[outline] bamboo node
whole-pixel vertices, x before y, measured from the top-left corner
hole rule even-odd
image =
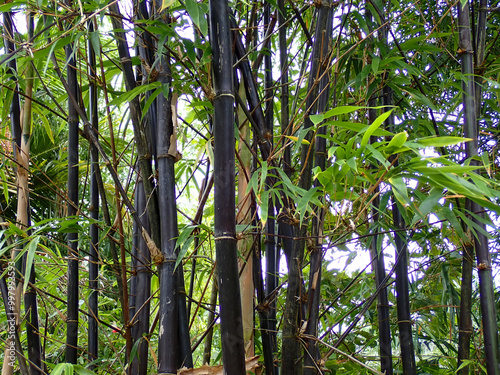
[[[480,263],[480,265],[479,263],[477,267],[478,269],[479,270],[484,270],[491,269],[491,265],[490,267],[487,263]]]
[[[222,240],[232,240],[236,241],[236,238],[232,236],[218,236],[220,237],[215,237],[214,239],[215,241]]]

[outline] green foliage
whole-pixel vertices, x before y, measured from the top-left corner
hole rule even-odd
[[[265,225],[274,218],[311,231],[313,219],[322,216],[323,269],[321,286],[319,338],[321,355],[325,355],[347,327],[359,317],[359,322],[339,348],[364,366],[337,351],[322,360],[321,364],[333,374],[369,374],[378,369],[377,308],[373,306],[360,314],[375,289],[368,252],[374,234],[392,272],[394,223],[389,212],[396,203],[408,225],[411,309],[418,370],[422,374],[451,374],[456,372],[462,247],[477,233],[484,233],[498,247],[498,219],[500,203],[498,140],[499,101],[497,19],[488,18],[486,61],[477,70],[484,97],[479,113],[479,157],[464,158],[465,143],[476,141],[462,136],[462,74],[455,58],[457,34],[454,11],[449,4],[432,1],[418,6],[410,2],[391,2],[390,14],[382,21],[383,1],[336,5],[328,111],[309,115],[313,127],[303,128],[311,48],[303,27],[314,30],[315,12],[309,5],[294,12],[295,3],[286,2],[290,106],[289,133],[282,134],[280,126],[284,88],[277,83],[272,94],[274,132],[265,136],[275,141],[269,159],[262,160],[257,147],[253,148],[255,162],[248,177],[246,193],[255,204],[251,224],[237,226],[238,239],[247,238],[264,249]],[[183,266],[187,291],[192,285],[190,332],[196,366],[202,366],[204,337],[209,313],[211,292],[215,270],[213,230],[214,212],[211,193],[202,209],[202,222],[193,222],[213,164],[213,101],[211,59],[207,19],[208,1],[163,2],[173,19],[169,25],[162,19],[137,19],[133,6],[122,9],[130,49],[144,47],[143,33],[153,38],[153,50],[169,54],[172,65],[172,84],[163,86],[158,80],[160,62],[138,54],[130,59],[137,74],[137,87],[127,91],[106,1],[76,1],[69,6],[53,0],[16,0],[0,5],[0,11],[24,13],[29,7],[35,11],[35,37],[29,41],[20,21],[14,37],[16,53],[10,57],[3,46],[0,57],[0,91],[1,204],[0,258],[5,265],[13,252],[16,261],[25,260],[18,276],[23,292],[28,291],[30,269],[35,269],[39,314],[47,369],[53,374],[91,374],[89,365],[96,365],[96,373],[118,374],[126,370],[126,332],[130,327],[119,303],[117,276],[125,279],[129,287],[135,274],[131,266],[134,243],[132,214],[125,208],[105,163],[99,164],[111,227],[102,216],[96,222],[89,219],[89,193],[90,155],[88,140],[82,139],[80,153],[80,201],[78,217],[67,218],[67,95],[52,61],[55,57],[64,76],[68,65],[63,47],[74,42],[83,109],[89,109],[88,55],[91,48],[98,56],[99,140],[130,199],[134,196],[137,157],[128,104],[134,99],[139,99],[142,125],[149,141],[156,141],[151,118],[157,98],[171,90],[179,96],[175,141],[182,158],[175,163],[179,233],[176,239],[176,270]],[[17,226],[17,166],[10,144],[11,105],[15,91],[21,92],[20,105],[25,106],[26,68],[31,63],[35,69],[29,178],[31,223],[28,229]],[[67,234],[74,230],[80,233],[80,361],[76,366],[64,363]],[[238,29],[233,35],[241,35],[256,77],[258,98],[264,98],[263,69],[255,64],[263,55],[264,30],[261,5],[245,1],[231,3]],[[86,359],[89,233],[91,223],[99,225],[99,359],[91,363]],[[484,371],[478,285],[473,285],[471,360],[465,362],[475,374]],[[307,190],[298,187],[302,177],[301,150],[306,148],[313,159],[317,140],[307,134],[326,139],[326,168],[313,167],[314,186]],[[152,266],[151,333],[142,339],[148,344],[150,374],[156,371],[159,279]],[[391,275],[388,284],[395,367],[399,372],[397,320]],[[288,272],[284,259],[280,269],[280,285],[275,296],[279,321],[284,310]],[[268,47],[273,60],[273,80],[280,77],[278,27],[274,27]],[[481,204],[489,214],[486,219],[464,209],[465,198]],[[211,364],[220,362],[220,333],[216,321]],[[380,106],[383,86],[391,87],[395,106]],[[378,40],[379,26],[386,21],[390,23],[390,44]],[[255,330],[255,353],[263,355],[262,332]],[[19,332],[23,349],[27,348],[24,314]],[[119,271],[114,268],[111,241],[118,248]],[[285,147],[291,151],[291,169],[283,166]],[[309,286],[308,253],[303,270],[305,289]],[[7,325],[7,314],[0,310],[0,327]],[[394,129],[385,128],[388,117],[396,118]],[[87,29],[89,19],[96,21],[96,32]],[[6,64],[16,59],[17,71],[9,70]],[[131,357],[137,356],[138,341],[131,346]],[[282,209],[278,213],[269,211],[269,202]],[[377,118],[370,123],[368,113],[375,110]],[[375,19],[369,21],[364,10],[369,9]],[[249,146],[262,142],[254,135]],[[234,84],[243,85],[239,71]],[[377,104],[370,108],[369,97],[376,98]],[[494,265],[498,265],[497,252],[492,251]],[[378,196],[379,208],[372,206]],[[277,243],[284,247],[278,232]],[[240,175],[245,173],[237,161]],[[237,145],[245,143],[237,136]],[[485,230],[473,218],[485,224]]]

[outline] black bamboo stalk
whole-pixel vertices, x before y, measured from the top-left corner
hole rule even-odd
[[[193,368],[193,362],[189,328],[189,316],[187,311],[186,294],[183,269],[183,265],[180,263],[176,270],[177,288],[176,294],[177,294],[178,326],[179,348],[180,352],[179,361],[179,367]]]
[[[176,147],[172,112],[171,75],[169,59],[169,55],[157,57],[161,59],[158,81],[168,88],[169,96],[161,95],[157,98],[157,110],[158,116],[157,131],[158,185],[159,207],[161,231],[161,251],[165,259],[159,266],[160,292],[160,302],[159,306],[160,316],[159,327],[160,333],[159,338],[158,373],[176,373],[179,364],[178,325],[177,296],[176,297],[177,282],[175,275],[175,263],[177,258],[175,249],[177,233],[177,220],[174,165],[177,151]]]
[[[19,160],[20,151],[21,149],[21,114],[19,92],[19,87],[17,79],[17,60],[13,56],[7,63],[8,71],[11,75],[11,80],[15,80],[16,82],[11,104],[10,109],[11,134],[13,155],[15,161]],[[3,12],[4,24],[4,34],[5,32],[4,45],[7,53],[12,53],[13,55],[16,48],[14,38],[12,14],[11,12]],[[16,296],[15,301],[16,325],[16,329],[19,329],[20,317],[21,286],[16,280]],[[18,274],[22,274],[22,258],[16,262],[15,266]],[[14,261],[16,259],[19,252],[16,248],[11,251],[11,260]],[[14,166],[17,174],[17,168],[15,163]]]
[[[99,229],[97,223],[93,222],[90,226],[89,263],[89,288],[91,291],[88,300],[89,309],[88,338],[88,355],[91,362],[98,358],[98,284],[99,258],[98,254],[99,240]],[[89,131],[98,131],[98,101],[97,74],[96,53],[89,37],[88,48],[88,53],[89,65],[88,69],[89,83],[89,117],[93,129]],[[90,142],[91,154],[90,200],[90,217],[96,221],[99,219],[99,189],[95,170],[99,168],[99,159],[97,150],[94,145]],[[95,31],[94,20],[90,20],[88,24],[88,29],[90,33]],[[96,369],[96,363],[90,367]]]
[[[308,294],[308,314],[307,319],[308,321],[305,333],[309,337],[305,340],[307,352],[304,357],[304,375],[317,374],[319,366],[320,354],[318,346],[318,341],[314,338],[318,337],[319,310],[321,291],[321,278],[323,254],[322,240],[323,234],[323,219],[325,212],[321,207],[314,207],[315,214],[312,221],[312,236],[315,242],[315,246],[311,249],[310,262],[310,272]],[[325,171],[326,161],[326,126],[322,125],[318,127],[315,143],[314,165]],[[330,75],[327,71],[322,74],[319,86],[319,94],[317,107],[317,111],[321,113],[325,112],[329,101]],[[325,43],[329,46],[331,37],[333,30],[333,7],[331,7],[327,18],[327,22],[325,30]],[[315,180],[313,185],[320,186],[319,181]],[[326,64],[329,62],[325,61],[322,63]],[[323,60],[327,57],[324,55]]]
[[[213,60],[213,79],[215,95],[213,100],[214,110],[214,216],[215,224],[214,230],[216,249],[217,276],[219,292],[222,351],[223,364],[225,373],[237,375],[245,375],[245,350],[244,346],[237,258],[235,219],[235,165],[234,110],[233,65],[232,47],[227,0],[211,0],[209,5],[210,27],[210,41],[212,48]]]
[[[17,61],[15,58],[11,58],[7,64],[9,71],[12,75],[11,79],[16,80],[16,84],[10,108],[11,134],[13,145],[14,160],[17,160],[17,154],[19,151],[21,144],[21,133],[20,112],[19,91],[16,78],[17,72]],[[4,24],[3,22],[5,36],[4,45],[7,53],[12,53],[16,50],[14,40],[12,13],[10,12],[4,12],[3,14]]]
[[[480,301],[484,338],[484,348],[486,360],[486,366],[488,374],[500,374],[498,354],[498,327],[496,321],[496,312],[492,273],[491,257],[488,246],[488,240],[482,231],[476,231],[473,239],[479,278]],[[459,49],[461,60],[463,79],[462,83],[464,116],[464,136],[473,140],[466,143],[465,153],[468,158],[475,158],[478,154],[478,131],[476,111],[476,100],[480,99],[475,97],[475,86],[473,76],[473,46],[471,40],[471,32],[469,10],[469,1],[458,3]],[[466,208],[470,213],[475,224],[484,230],[484,208],[476,202],[469,200],[466,203]],[[471,164],[477,164],[476,160],[472,159]]]
[[[463,362],[470,359],[470,342],[473,332],[472,317],[472,294],[474,251],[474,244],[472,240],[468,240],[463,244],[462,267],[461,294],[459,320],[458,354],[457,366],[460,367]],[[469,365],[465,365],[458,373],[460,375],[469,375]],[[468,231],[464,222],[463,225],[466,233]],[[472,235],[469,230],[468,234]]]
[[[412,333],[412,326],[409,295],[408,260],[408,250],[405,244],[408,240],[406,233],[406,224],[393,195],[393,204],[392,208],[393,224],[395,232],[394,237],[396,252],[396,268],[395,273],[397,310],[399,333],[399,337],[401,352],[401,359],[404,373],[409,375],[416,374],[416,369],[415,356]],[[386,85],[383,90],[383,102],[385,106],[393,106],[392,90]],[[394,126],[394,119],[392,113],[386,121],[386,126],[391,130]],[[396,159],[394,163],[395,168],[398,164]]]
[[[148,216],[150,221],[151,233],[151,239],[158,248],[160,242],[160,224],[157,195],[154,189],[153,172],[152,165],[150,140],[148,140],[150,132],[145,123],[141,121],[141,110],[138,96],[129,101],[130,113],[134,131],[134,136],[137,147],[138,155],[138,163],[144,186],[146,196],[149,197],[148,201]],[[111,0],[109,8],[112,14],[111,19],[117,44],[121,64],[124,74],[125,85],[129,91],[136,87],[136,83],[132,66],[132,62],[127,43],[120,11],[117,3]],[[130,203],[127,198],[124,198],[126,204],[132,208]]]
[[[79,279],[78,266],[79,262],[78,239],[78,231],[68,233],[68,261],[67,316],[66,362],[76,364],[78,356],[78,305]],[[77,215],[79,178],[78,167],[79,158],[78,141],[78,115],[75,103],[68,99],[68,125],[69,129],[68,134],[68,193],[68,217],[73,217]],[[74,43],[69,43],[65,48],[67,63],[67,81],[73,97],[78,99],[78,87]]]
[[[185,290],[182,263],[175,270],[175,263],[177,259],[176,242],[178,235],[177,214],[175,184],[175,169],[174,165],[179,155],[176,148],[177,112],[177,95],[171,93],[172,78],[170,64],[170,55],[168,53],[162,56],[157,56],[157,60],[161,62],[158,80],[164,87],[168,87],[169,96],[161,95],[157,100],[157,110],[158,116],[156,120],[157,136],[158,187],[161,231],[161,251],[164,256],[164,262],[159,266],[160,282],[160,315],[164,320],[160,319],[160,332],[167,332],[160,336],[159,345],[159,371],[172,371],[168,369],[173,365],[178,367],[193,367],[189,333]],[[173,344],[169,341],[178,341],[178,352],[168,348]],[[166,22],[170,22],[168,14],[163,12],[160,16]],[[165,352],[169,351],[163,358],[162,346]],[[161,364],[165,364],[162,370]]]
[[[154,49],[155,47],[151,33],[143,31],[138,33],[137,37],[138,41],[137,49],[141,58],[145,63],[138,68],[138,75],[143,84],[147,84],[149,78],[149,74],[146,70],[145,65],[146,64],[152,67],[155,61],[155,54]],[[149,108],[145,118],[149,120],[150,136],[149,140],[151,152],[154,159],[156,156],[156,135],[157,109],[155,104],[152,104]],[[134,0],[134,4],[137,10],[136,17],[141,20],[146,20],[150,19],[150,14],[145,0]],[[151,91],[147,91],[145,95],[145,100],[147,101],[151,95]]]
[[[261,233],[255,233],[252,247],[253,267],[253,279],[257,296],[257,300],[258,304],[256,309],[259,315],[260,326],[266,375],[270,375],[277,374],[278,370],[274,360],[273,344],[271,340],[269,313],[272,299],[276,298],[274,294],[266,297],[264,291],[264,284],[262,272],[261,239]],[[256,228],[258,224],[255,199],[254,198],[251,207],[253,220],[252,223]]]
[[[265,231],[266,275],[266,296],[271,295],[278,285],[279,278],[278,274],[279,260],[279,251],[277,253],[275,231],[275,209],[274,200],[270,198],[269,202],[263,202],[263,204],[268,204],[268,216],[265,227]],[[265,78],[264,87],[265,91],[264,95],[265,101],[265,127],[270,149],[273,149],[273,119],[274,121],[273,100],[274,96],[273,92],[272,59],[271,52],[268,48],[264,56],[264,62]],[[271,341],[272,348],[276,347],[276,302],[273,298],[269,303],[268,318],[268,330]],[[267,30],[270,24],[270,3],[265,1],[264,8],[264,29]],[[266,190],[270,189],[273,182],[273,178],[268,177],[266,183]]]
[[[393,375],[392,351],[389,302],[387,288],[383,286],[377,296],[378,301],[377,310],[378,313],[379,349],[381,372],[387,375]],[[375,277],[375,283],[378,288],[384,281],[386,274],[384,256],[383,250],[380,245],[382,239],[377,232],[378,228],[377,224],[380,218],[379,208],[380,204],[379,191],[379,187],[376,187],[373,194],[377,194],[372,203],[372,223],[374,230],[370,249],[374,262],[373,266]],[[372,108],[376,106],[376,100],[372,97],[369,101],[369,119],[371,124],[376,118],[376,110]],[[370,141],[374,142],[375,138]]]
[[[218,291],[216,278],[214,278],[211,292],[209,305],[208,307],[209,311],[207,323],[207,328],[208,332],[205,339],[204,349],[203,356],[203,364],[207,364],[210,365],[212,345],[213,335],[213,330],[214,330],[213,326],[215,322],[215,314],[217,299],[217,293]]]
[[[296,374],[301,372],[302,365],[298,359],[301,357],[301,350],[298,338],[299,310],[302,291],[301,272],[305,243],[304,239],[307,234],[307,225],[303,224],[300,228],[294,230],[296,239],[293,243],[289,264],[288,287],[285,308],[283,314],[282,374]],[[331,1],[324,1],[318,8],[317,21],[311,58],[311,66],[308,85],[308,95],[306,101],[306,113],[304,121],[304,129],[309,129],[313,124],[309,116],[316,113],[318,108],[319,82],[328,66],[329,41],[332,33],[332,23],[330,19],[332,15],[330,9]],[[303,145],[301,153],[301,171],[299,183],[300,187],[307,190],[311,187],[311,178],[313,152],[309,149],[309,145]],[[313,131],[309,131],[305,138],[312,144]]]
[[[258,95],[257,85],[248,59],[246,56],[247,54],[240,37],[237,33],[234,33],[235,55],[239,61],[237,66],[242,75],[242,80],[245,86],[247,100],[255,123],[258,128],[252,130],[259,141],[259,147],[263,160],[267,160],[271,152],[270,139],[272,139],[272,132],[270,135],[266,128],[266,122],[264,112],[262,108],[260,99]],[[230,18],[231,28],[237,30],[237,24],[233,17]]]
[[[480,0],[479,3],[475,48],[474,52],[476,72],[475,83],[475,92],[476,112],[476,116],[478,120],[480,116],[482,102],[481,98],[482,94],[482,84],[481,86],[482,77],[481,76],[484,69],[483,64],[484,64],[486,43],[486,28],[488,0]]]
[[[473,331],[472,321],[471,317],[472,313],[472,289],[473,273],[474,243],[472,240],[473,235],[469,227],[463,222],[464,231],[468,233],[467,239],[463,245],[461,293],[459,329],[458,354],[458,368],[465,361],[470,360],[470,342]],[[486,13],[487,1],[481,0],[479,4],[476,38],[475,59],[475,66],[479,68],[478,74],[475,78],[475,108],[476,122],[479,118],[481,109],[481,98],[482,94],[481,77],[481,67],[484,61],[485,51],[486,21]],[[460,375],[465,375],[469,374],[469,366],[465,365],[459,372]],[[465,207],[470,213],[472,210],[471,201],[466,200]]]
[[[415,354],[412,333],[412,325],[409,296],[408,257],[408,246],[406,245],[409,240],[406,231],[406,225],[393,194],[393,201],[392,212],[394,232],[394,241],[396,249],[396,265],[395,272],[396,294],[399,337],[401,352],[401,360],[404,374],[415,375],[416,371]],[[384,76],[385,85],[383,89],[383,106],[393,106],[393,101],[392,90],[387,83],[388,72]],[[385,126],[389,129],[393,129],[395,124],[392,112],[385,122]],[[389,30],[387,26],[381,30],[381,39],[382,43],[387,43]],[[392,156],[389,161],[393,162],[395,167],[399,164]]]
[[[135,312],[131,311],[132,337],[134,343],[140,340],[137,350],[137,357],[132,358],[131,370],[131,374],[147,375],[148,367],[148,355],[149,349],[147,341],[143,339],[145,335],[149,334],[150,306],[151,284],[151,258],[149,250],[144,240],[140,234],[140,230],[135,223],[136,239],[137,246],[135,253],[133,274],[135,282],[134,302]],[[146,199],[142,180],[138,179],[136,186],[135,197],[135,206],[138,213],[142,218],[144,229],[149,232],[149,222],[146,210]]]
[[[291,151],[288,145],[288,139],[284,136],[290,136],[292,128],[289,125],[289,114],[290,110],[289,105],[289,87],[288,56],[287,31],[285,26],[287,15],[285,5],[285,0],[278,0],[278,14],[279,36],[280,65],[281,77],[280,81],[281,85],[281,116],[280,120],[281,128],[283,154],[282,163],[282,168],[288,177],[292,176],[293,169],[291,159]],[[291,252],[293,231],[291,226],[287,220],[286,211],[291,207],[287,198],[283,192],[282,199],[284,203],[284,207],[276,210],[279,214],[277,218],[278,224],[278,229],[281,243],[281,247],[287,259],[288,267]]]

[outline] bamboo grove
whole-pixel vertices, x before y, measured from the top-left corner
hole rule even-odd
[[[498,2],[460,0],[455,2],[356,0],[275,1],[179,0],[12,0],[1,3],[0,88],[1,179],[0,206],[0,287],[4,306],[0,313],[2,374],[286,374],[500,374],[498,330],[500,316],[499,267],[500,159],[498,151],[500,111],[500,15]]]

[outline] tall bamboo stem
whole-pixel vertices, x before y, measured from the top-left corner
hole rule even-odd
[[[235,221],[235,160],[234,115],[233,60],[227,0],[211,0],[209,5],[210,27],[210,40],[213,57],[213,80],[215,95],[213,100],[214,110],[214,216],[215,224],[214,231],[216,248],[217,276],[219,293],[221,328],[222,354],[225,373],[237,375],[245,375],[245,359],[238,269],[237,262],[237,248]]]
[[[67,318],[66,361],[70,363],[76,364],[78,356],[78,331],[79,269],[78,231],[68,233],[68,275],[67,298]],[[68,134],[68,208],[67,213],[69,218],[78,215],[78,197],[79,175],[78,167],[79,159],[79,152],[78,115],[75,103],[68,99],[68,125],[69,129]],[[73,97],[78,99],[78,86],[74,43],[70,43],[65,47],[67,63],[67,81]],[[68,1],[68,5],[72,4]]]
[[[298,360],[301,356],[300,344],[298,340],[298,328],[299,322],[306,317],[300,317],[299,313],[302,290],[302,266],[305,244],[305,239],[307,235],[307,226],[303,222],[301,227],[295,229],[294,234],[296,238],[293,242],[289,263],[288,287],[285,308],[283,313],[282,374],[299,374],[302,370],[302,362]],[[328,57],[330,45],[329,41],[332,33],[331,1],[323,1],[318,9],[317,20],[311,59],[311,64],[306,103],[306,114],[304,120],[304,129],[310,129],[313,124],[309,116],[316,113],[318,109],[319,84],[325,70],[329,66]],[[312,179],[313,152],[309,149],[312,144],[313,132],[309,131],[305,137],[310,144],[302,146],[301,155],[301,170],[299,184],[301,188],[307,190],[311,187]]]
[[[98,254],[99,240],[99,229],[97,223],[93,222],[90,226],[89,265],[89,288],[91,292],[88,298],[89,309],[88,346],[89,361],[95,361],[98,357],[98,284],[99,258]],[[89,116],[92,126],[92,131],[98,131],[98,105],[97,76],[96,71],[97,67],[96,60],[96,53],[92,44],[89,39],[88,50],[89,65],[88,69],[89,79]],[[99,168],[99,161],[97,149],[90,143],[91,153],[90,203],[90,215],[93,220],[97,221],[99,218],[99,188],[95,170]],[[90,20],[88,26],[89,32],[94,32],[94,21]],[[96,363],[91,367],[96,369]]]
[[[484,208],[473,200],[467,200],[466,208],[471,216],[472,221],[479,227],[483,229],[483,231],[476,230],[473,239],[479,278],[480,302],[484,337],[484,348],[486,359],[486,367],[489,375],[495,375],[500,374],[498,351],[498,328],[496,320],[496,312],[493,282],[491,257],[488,246],[488,240],[484,233]],[[476,110],[477,106],[475,94],[475,88],[473,62],[473,53],[474,49],[471,40],[471,33],[469,9],[469,2],[458,2],[459,49],[460,53],[463,78],[462,83],[464,119],[464,136],[473,140],[466,143],[466,156],[471,159],[471,164],[477,165],[477,161],[473,159],[478,155],[478,131]],[[485,54],[480,50],[479,54]]]

